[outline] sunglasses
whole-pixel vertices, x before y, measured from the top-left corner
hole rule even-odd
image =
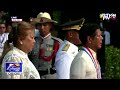
[[[6,28],[4,27],[0,27],[1,28]]]

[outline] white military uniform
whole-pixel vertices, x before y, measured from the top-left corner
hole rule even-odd
[[[85,52],[87,51],[81,50],[79,52],[74,59],[71,65],[70,72],[70,79],[98,79],[98,78],[97,74],[98,75],[97,71],[99,68],[100,71],[100,67],[98,68],[97,69],[96,71],[95,65],[92,60],[90,56],[91,55],[87,55],[89,54]],[[92,55],[95,59],[96,61],[96,54],[93,50],[89,48],[89,49],[92,53]],[[97,62],[98,67],[99,66],[99,63]],[[101,73],[102,72],[99,72],[99,76]]]
[[[65,39],[62,45],[61,45],[57,53],[55,60],[55,65],[57,77],[57,79],[69,79],[70,77],[70,67],[73,60],[76,55],[77,55],[78,51],[78,47],[66,40]]]

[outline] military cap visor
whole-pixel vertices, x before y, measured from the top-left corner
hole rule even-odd
[[[74,30],[72,29],[76,30],[80,30],[83,25],[85,21],[85,18],[81,18],[80,20],[71,21],[64,24],[60,25],[62,28],[62,30]]]

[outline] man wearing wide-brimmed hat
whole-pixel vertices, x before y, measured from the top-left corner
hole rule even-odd
[[[65,36],[64,35],[65,39],[64,37],[64,42],[59,49],[56,55],[55,61],[56,73],[57,79],[70,79],[70,67],[73,60],[76,55],[77,55],[78,51],[78,45],[82,44],[81,43],[80,39],[79,38],[79,32],[84,23],[85,19],[83,18],[81,18],[81,19],[73,21],[71,21],[61,25],[62,29],[63,32]]]
[[[40,23],[51,22],[55,24],[55,23],[59,23],[56,21],[51,19],[51,17],[49,13],[46,12],[42,13],[44,12],[40,12],[37,16],[37,18],[34,18],[33,21],[35,23]]]
[[[38,30],[39,28],[40,35],[39,37],[35,37],[36,42],[34,47],[31,53],[30,58],[31,60],[34,64],[38,70],[41,76],[41,78],[50,79],[55,78],[54,76],[55,72],[54,65],[54,59],[61,43],[62,43],[62,40],[58,38],[51,35],[51,30],[52,32],[54,25],[58,22],[53,20],[52,21],[50,14],[46,12],[42,13],[44,12],[40,12],[37,16],[38,17],[33,19],[33,23],[37,24]]]

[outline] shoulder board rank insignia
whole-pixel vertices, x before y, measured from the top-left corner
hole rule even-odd
[[[72,52],[73,55],[75,52]]]
[[[62,50],[63,51],[67,51],[70,46],[70,44],[65,44]]]

